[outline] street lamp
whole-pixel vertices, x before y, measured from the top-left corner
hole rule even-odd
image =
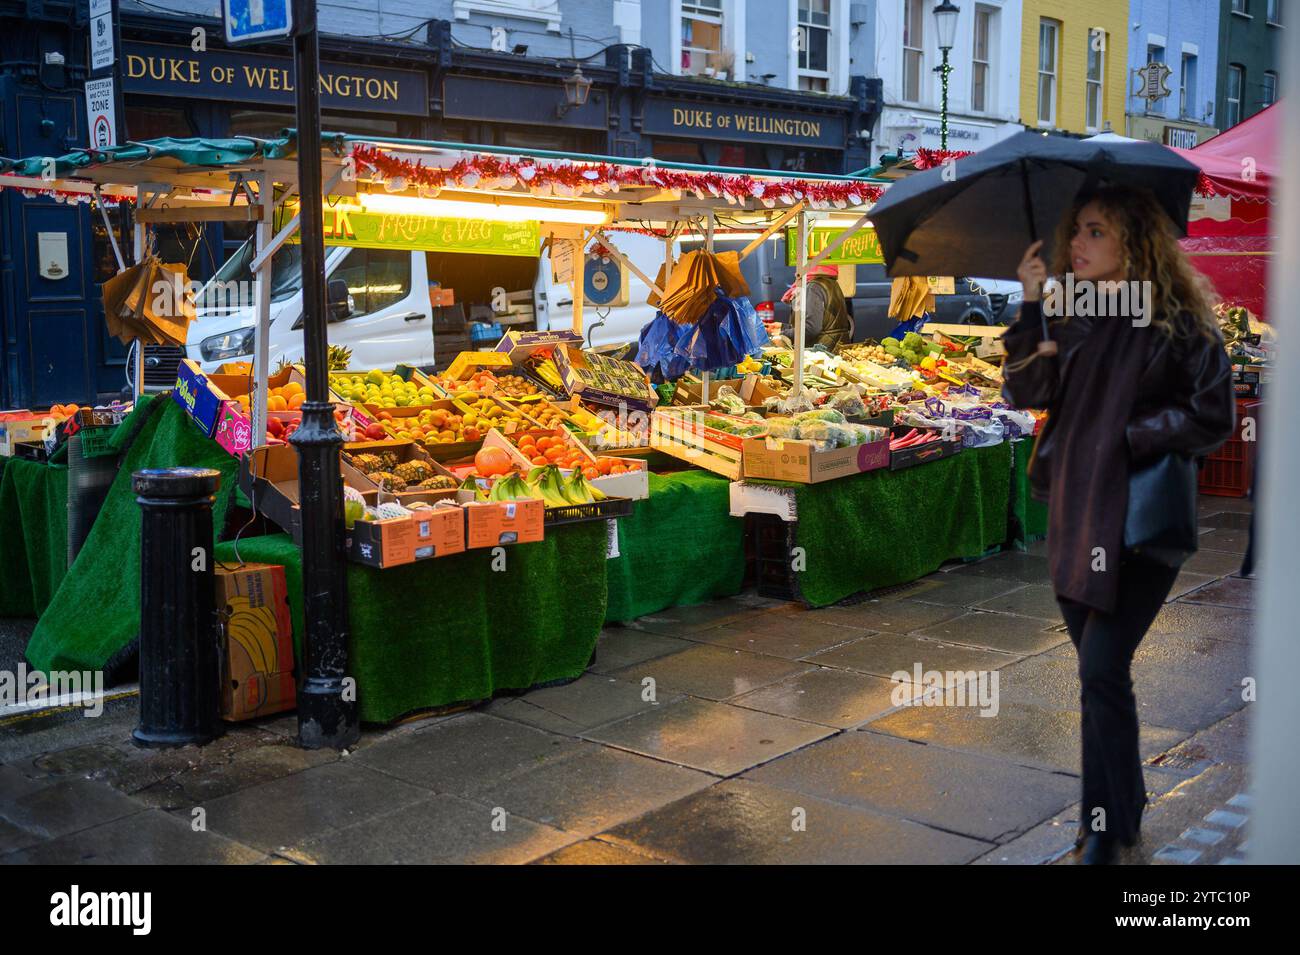
[[[941,149],[947,151],[948,117],[948,81],[950,69],[949,54],[954,44],[957,22],[960,10],[951,0],[943,0],[933,11],[942,59],[940,70],[941,78]]]

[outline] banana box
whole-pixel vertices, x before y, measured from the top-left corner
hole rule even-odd
[[[466,546],[472,549],[539,541],[544,538],[544,502],[537,499],[494,502],[471,502],[463,505],[466,521]]]
[[[216,568],[217,605],[222,622],[222,657],[223,679],[222,715],[225,720],[238,721],[294,709],[296,704],[295,658],[285,570],[282,565],[247,564],[235,569]]]

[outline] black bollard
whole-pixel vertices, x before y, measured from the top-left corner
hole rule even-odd
[[[214,539],[212,508],[221,473],[212,468],[145,469],[133,473],[133,488],[142,511],[141,558],[141,616],[139,657],[140,722],[132,737],[142,746],[165,747],[207,743],[225,733],[220,717],[220,625],[216,607],[212,548]]]

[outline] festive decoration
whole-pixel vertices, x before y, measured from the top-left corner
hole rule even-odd
[[[925,147],[918,147],[913,160],[913,164],[917,170],[924,170],[943,165],[948,160],[957,160],[974,154],[970,151],[933,150]]]
[[[486,154],[461,159],[449,166],[436,166],[397,157],[369,144],[357,144],[352,151],[359,168],[371,170],[371,181],[389,184],[402,179],[404,187],[414,186],[423,195],[448,187],[470,188],[486,186],[503,189],[525,187],[534,195],[571,197],[579,195],[617,193],[621,187],[647,187],[691,193],[702,199],[722,198],[730,204],[743,204],[757,198],[768,208],[803,200],[813,208],[844,208],[876,201],[883,192],[879,186],[857,181],[767,180],[743,174],[705,173],[663,169],[651,164],[631,167],[606,163],[557,162],[545,163],[528,158],[517,160]]]
[[[6,176],[0,174],[0,189],[17,189],[25,198],[48,197],[64,203],[91,203],[99,200],[106,206],[111,208],[120,203],[135,204],[135,197],[127,194],[117,195],[104,194],[97,198],[91,193],[55,188],[33,188],[28,185],[10,185],[5,182]]]

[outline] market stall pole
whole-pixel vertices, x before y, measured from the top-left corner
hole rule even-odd
[[[356,695],[348,689],[348,611],[340,453],[344,439],[337,429],[329,396],[319,92],[317,80],[319,68],[316,5],[312,0],[294,0],[295,35],[294,40],[301,260],[303,278],[304,354],[307,384],[301,424],[290,439],[298,451],[304,600],[304,674],[297,689],[298,743],[307,749],[343,749],[358,742],[360,733]],[[258,392],[265,393],[265,378],[260,378]]]
[[[798,393],[803,385],[803,358],[805,337],[807,277],[808,261],[807,257],[808,239],[808,214],[801,208],[797,218],[797,248],[796,253],[797,283],[792,320],[794,325],[794,392]]]

